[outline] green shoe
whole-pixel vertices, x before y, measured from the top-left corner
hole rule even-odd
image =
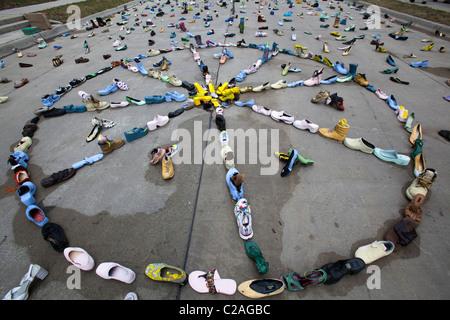
[[[298,157],[298,161],[299,161],[303,164],[313,164],[314,162],[313,160],[306,158],[302,157],[299,153]],[[289,148],[288,155],[288,159],[290,155],[293,150],[292,147],[290,150]]]
[[[187,38],[183,38],[182,36],[181,40],[187,42],[191,41]]]
[[[414,144],[413,146],[414,150],[411,154],[411,158],[414,159],[415,159],[415,157],[421,153],[422,153],[423,141],[420,139],[416,139]]]
[[[245,250],[247,254],[250,258],[255,260],[258,271],[260,274],[264,274],[268,272],[269,268],[269,263],[265,261],[265,260],[260,249],[257,244],[251,241],[246,241],[245,244]]]
[[[396,72],[400,69],[397,67],[390,69],[386,69],[382,71],[380,72],[384,74],[398,73]]]

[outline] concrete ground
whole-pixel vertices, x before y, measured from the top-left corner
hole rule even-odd
[[[15,192],[1,193],[0,291],[4,294],[17,285],[31,263],[39,264],[50,272],[45,280],[32,282],[29,300],[122,300],[129,291],[136,292],[140,300],[251,300],[236,292],[233,296],[201,294],[189,287],[153,281],[143,273],[149,263],[164,262],[189,272],[217,268],[222,278],[233,279],[239,284],[250,279],[279,277],[286,272],[296,271],[301,274],[337,260],[351,258],[358,247],[383,239],[385,233],[399,221],[408,202],[404,192],[414,179],[412,161],[406,166],[400,166],[345,147],[342,143],[273,120],[246,107],[232,105],[223,112],[230,133],[237,160],[236,168],[245,175],[244,194],[251,205],[254,235],[251,240],[258,244],[271,267],[266,275],[258,274],[255,264],[246,254],[243,241],[239,236],[229,191],[224,179],[226,170],[221,161],[215,114],[197,107],[187,111],[146,136],[126,144],[92,165],[84,165],[70,180],[44,189],[39,182],[44,178],[100,151],[96,142],[85,142],[94,116],[115,121],[117,126],[101,131],[110,139],[124,139],[124,132],[136,127],[142,127],[156,115],[166,115],[182,106],[184,102],[165,102],[160,104],[111,108],[98,112],[71,113],[55,118],[40,118],[29,154],[30,179],[37,185],[36,200],[50,220],[63,228],[71,246],[85,248],[94,259],[96,268],[102,262],[116,262],[135,271],[137,279],[131,284],[102,279],[93,270],[81,272],[80,289],[70,289],[70,263],[43,239],[40,228],[25,217],[26,208]],[[422,124],[426,166],[437,170],[438,176],[423,207],[423,218],[417,230],[418,236],[409,246],[378,260],[357,275],[344,277],[338,284],[312,286],[300,292],[285,292],[258,302],[309,300],[449,300],[450,284],[448,280],[449,242],[449,142],[437,134],[440,129],[449,129],[448,102],[443,99],[450,91],[445,81],[450,78],[448,37],[436,38],[432,29],[425,33],[408,26],[407,41],[396,41],[387,35],[400,30],[400,24],[388,22],[375,30],[359,31],[365,24],[361,14],[343,2],[344,14],[352,18],[346,26],[332,27],[333,17],[321,23],[318,16],[310,16],[304,3],[289,8],[285,2],[279,2],[273,16],[267,7],[248,0],[242,10],[236,2],[236,15],[246,17],[244,34],[239,33],[239,17],[230,25],[225,21],[231,14],[231,7],[223,8],[214,3],[209,12],[214,17],[210,27],[203,26],[206,11],[196,7],[184,16],[180,7],[164,5],[164,17],[141,17],[145,4],[130,12],[129,18],[152,19],[156,35],[152,37],[139,26],[128,35],[114,23],[121,21],[121,14],[115,15],[109,34],[95,28],[95,37],[88,38],[90,31],[80,30],[76,39],[57,37],[44,49],[28,48],[20,60],[15,54],[5,57],[6,68],[0,70],[0,76],[14,81],[27,77],[31,82],[17,90],[12,83],[0,84],[0,95],[10,99],[1,105],[1,156],[5,162],[0,184],[10,188],[15,186],[14,176],[6,161],[21,137],[22,127],[42,105],[40,98],[73,79],[96,72],[113,61],[145,54],[149,48],[170,48],[174,39],[181,45],[186,33],[167,26],[182,17],[189,32],[211,41],[236,44],[241,39],[254,44],[277,43],[279,48],[293,50],[295,44],[306,46],[310,52],[327,57],[333,62],[356,63],[371,85],[395,96],[398,102],[415,115],[414,124]],[[239,102],[254,99],[255,104],[292,115],[298,120],[306,118],[324,128],[332,128],[344,117],[350,126],[347,137],[365,139],[381,149],[393,149],[408,156],[412,150],[408,133],[385,102],[354,81],[309,87],[304,86],[240,94]],[[55,108],[83,104],[77,92],[82,90],[109,102],[125,101],[126,95],[137,99],[174,91],[188,95],[187,90],[138,73],[134,73],[119,66],[73,89],[54,104]],[[236,85],[242,88],[285,80],[289,82],[309,79],[315,70],[323,68],[323,79],[336,74],[333,69],[316,61],[280,53]],[[197,49],[216,86],[228,81],[262,57],[262,51],[250,48],[226,47],[235,56],[222,64],[212,56],[221,48]],[[163,54],[172,62],[167,73],[190,82],[204,84],[204,80],[189,48]],[[150,165],[150,152],[153,148],[178,143],[182,149],[174,158],[174,178],[162,180],[161,163]],[[287,177],[280,176],[283,164],[272,155],[274,151],[286,152],[295,147],[301,155],[314,160],[314,164],[296,166]],[[376,52],[370,42],[374,33],[379,35],[400,69],[394,76],[410,82],[408,86],[391,82],[388,75],[379,72],[392,67],[385,61],[388,54]],[[327,90],[344,98],[345,111],[310,101],[318,92]],[[365,38],[357,41],[349,55],[344,57],[338,48],[344,45],[329,34],[335,30],[350,37],[364,34]],[[96,93],[110,84],[114,78],[122,79],[131,89],[101,97]],[[289,63],[303,71],[282,76],[280,64]],[[126,51],[115,51],[111,43],[121,35],[125,37]],[[424,38],[434,38],[435,48],[428,52],[421,51]],[[159,55],[141,60],[145,67],[150,68],[163,57]],[[411,68],[409,62],[429,60],[428,68]],[[63,55],[64,63],[55,69],[50,60],[57,55]],[[254,37],[260,26],[268,26],[267,38]],[[320,0],[320,6],[330,16],[337,12]],[[352,22],[358,27],[354,33],[344,31]],[[85,55],[83,45],[86,39],[92,52]],[[88,63],[76,64],[73,59],[87,57]],[[323,40],[328,42],[330,53],[322,52]],[[268,22],[257,22],[257,9]],[[32,68],[19,68],[19,62],[34,64]],[[188,23],[196,12],[200,12],[201,19]],[[243,143],[239,140],[245,134],[254,136]],[[278,21],[284,18],[293,19],[279,27]],[[260,169],[275,167],[267,176]],[[224,32],[236,33],[233,38],[224,38]],[[277,36],[272,29],[281,29],[285,35]],[[25,57],[28,51],[36,52],[37,57]],[[375,276],[378,289],[369,285]],[[104,53],[113,55],[109,60],[103,60]],[[417,59],[403,58],[413,52]],[[447,52],[439,53],[440,46],[446,46]],[[291,33],[296,33],[297,41],[291,41]],[[149,47],[147,39],[153,39],[155,44]],[[332,25],[326,29],[319,27],[325,23]],[[282,16],[289,11],[293,12],[291,17]]]

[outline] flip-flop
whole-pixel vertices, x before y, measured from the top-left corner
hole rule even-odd
[[[231,279],[222,279],[216,269],[212,269],[207,272],[201,271],[194,271],[189,274],[189,283],[192,289],[200,293],[219,293],[229,295],[233,295],[236,291],[237,286],[235,280]]]
[[[150,278],[156,281],[163,281],[172,282],[184,285],[188,280],[186,272],[183,270],[174,266],[169,265],[165,263],[152,263],[147,266],[145,270],[145,274]]]
[[[278,279],[272,279],[255,279],[246,281],[242,283],[238,286],[238,291],[243,295],[249,298],[257,299],[280,294],[284,291],[284,286],[282,281]]]
[[[320,284],[326,281],[327,275],[325,271],[321,269],[313,270],[308,276],[305,271],[305,276],[301,276],[296,272],[285,273],[281,278],[285,286],[288,291],[299,291],[305,289],[307,286],[315,284]]]
[[[104,155],[105,154],[96,154],[96,155],[89,157],[85,157],[80,161],[72,165],[72,168],[77,169],[81,168],[82,167],[86,164],[92,164],[102,159]]]

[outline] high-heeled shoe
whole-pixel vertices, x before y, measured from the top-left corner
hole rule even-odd
[[[47,275],[48,275],[48,271],[36,264],[31,264],[27,273],[23,277],[21,281],[19,286],[12,289],[4,296],[3,300],[27,300],[29,296],[29,289],[31,284],[35,278],[41,279],[39,280],[44,280]]]

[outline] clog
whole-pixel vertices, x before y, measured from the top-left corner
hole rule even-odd
[[[21,184],[17,190],[17,193],[20,198],[22,203],[28,206],[33,205],[37,202],[34,196],[36,191],[36,186],[30,181],[25,181],[25,182]]]
[[[406,166],[410,161],[410,157],[406,155],[398,154],[396,150],[385,150],[378,148],[374,148],[373,154],[378,158],[385,161],[390,162],[397,163],[395,164]]]
[[[63,253],[64,253],[65,258],[71,263],[80,269],[86,271],[93,269],[95,264],[93,259],[86,250],[83,249],[78,247],[69,247],[65,248]]]
[[[29,220],[35,223],[39,226],[41,227],[47,223],[49,222],[49,220],[45,215],[44,211],[39,207],[35,205],[31,205],[27,207],[26,211],[26,215]]]
[[[146,275],[153,280],[158,281],[164,281],[182,284],[185,284],[187,280],[187,275],[185,271],[177,267],[169,265],[165,263],[152,263],[147,266],[145,270]]]
[[[101,277],[105,279],[111,279],[120,281],[125,283],[130,284],[135,280],[136,276],[135,272],[132,270],[117,263],[113,262],[104,262],[99,265],[96,270],[96,274]]]
[[[357,150],[358,150],[365,153],[373,153],[375,148],[375,146],[363,138],[356,138],[354,139],[345,137],[343,141],[343,144],[350,149]]]

